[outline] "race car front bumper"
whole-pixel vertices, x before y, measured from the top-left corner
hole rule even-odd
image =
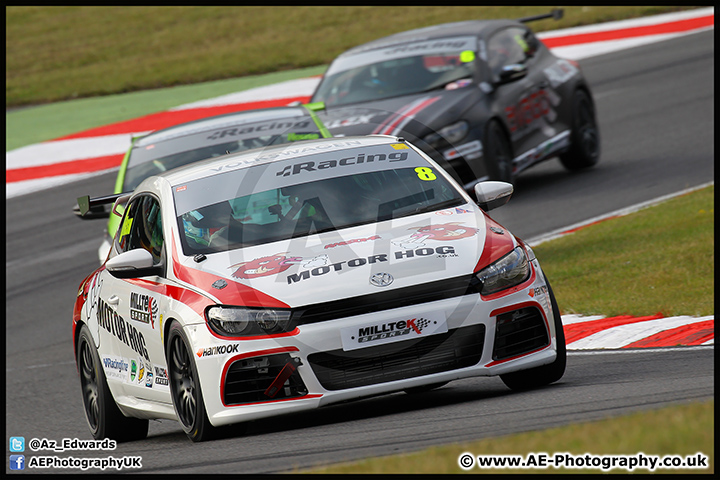
[[[498,375],[550,363],[555,360],[557,346],[552,308],[545,281],[537,262],[533,261],[534,273],[530,279],[509,294],[484,298],[478,293],[299,325],[293,335],[252,340],[221,340],[204,325],[191,325],[188,337],[203,345],[213,342],[213,347],[198,350],[196,361],[208,415],[212,423],[217,426],[317,407],[334,403],[468,377]],[[380,330],[377,325],[402,325],[402,319],[436,319],[436,330],[410,339],[400,330]],[[368,346],[359,346],[351,341],[348,332],[365,332]]]

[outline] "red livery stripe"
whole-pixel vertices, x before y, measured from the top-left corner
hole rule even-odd
[[[173,274],[180,280],[196,286],[200,289],[210,291],[222,304],[252,307],[285,308],[291,308],[287,304],[251,287],[221,276],[199,270],[186,267],[180,264],[175,246],[174,234],[173,233],[172,244]],[[227,286],[221,289],[215,289],[211,286],[218,280],[222,280],[226,282]]]
[[[514,247],[512,237],[508,231],[485,213],[483,212],[486,221],[485,236],[485,242],[482,255],[480,258],[473,271],[475,272],[489,265],[512,251]],[[494,227],[500,229],[506,233],[498,234],[491,231],[489,227]]]

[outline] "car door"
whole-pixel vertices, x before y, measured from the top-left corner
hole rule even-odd
[[[494,33],[488,41],[488,63],[494,82],[497,86],[493,93],[495,101],[510,134],[514,157],[521,160],[519,168],[535,160],[534,151],[537,146],[555,134],[552,124],[557,116],[553,107],[558,101],[550,90],[546,78],[542,73],[534,44],[537,40],[529,29],[522,26],[508,26]],[[527,75],[519,79],[499,84],[502,69],[511,65],[523,65],[527,70]]]
[[[161,332],[162,314],[167,310],[169,301],[165,293],[165,277],[154,275],[140,278],[113,279],[114,292],[117,314],[126,322],[126,342],[124,337],[120,346],[126,346],[123,350],[129,357],[129,371],[125,391],[130,395],[140,398],[165,402],[169,401],[169,390],[166,371],[166,365]],[[152,253],[154,265],[166,265],[166,260],[163,229],[163,222],[159,200],[153,195],[145,194],[136,197],[128,204],[115,240],[114,247],[119,254],[140,247]]]

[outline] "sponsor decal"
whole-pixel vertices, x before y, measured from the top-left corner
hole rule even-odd
[[[148,369],[146,376],[145,386],[149,388],[152,388],[153,386],[153,372]]]
[[[446,90],[453,90],[463,88],[472,84],[472,80],[470,79],[462,79],[457,81],[449,83],[445,87]]]
[[[134,382],[136,378],[137,374],[137,363],[135,359],[131,360],[130,375],[130,380]]]
[[[545,158],[558,151],[570,145],[570,130],[565,130],[559,134],[543,142],[535,148],[531,149],[523,154],[515,158],[513,162],[517,169],[522,169],[530,165],[543,158]]]
[[[91,280],[90,285],[88,289],[88,297],[85,302],[84,306],[86,317],[88,320],[92,318],[92,316],[97,314],[97,310],[98,304],[100,297],[99,297],[103,282],[98,273]]]
[[[436,254],[441,257],[454,256],[458,256],[455,254],[454,247],[450,246],[439,246],[441,247],[434,248],[430,247],[420,248],[414,250],[410,249],[403,251],[398,251],[394,254],[396,259],[410,258],[426,256],[430,256]]]
[[[309,126],[310,122],[309,119],[294,123],[289,121],[285,122],[277,122],[267,123],[255,126],[237,127],[219,130],[212,133],[207,139],[212,140],[220,139],[225,137],[244,136],[252,133],[273,131],[278,130],[282,130],[284,131],[293,128],[301,129]]]
[[[405,161],[408,157],[408,152],[393,152],[386,154],[382,153],[365,155],[365,153],[359,153],[356,155],[338,159],[327,160],[317,162],[310,160],[285,166],[281,171],[276,172],[276,176],[281,176],[285,177],[299,174],[304,171],[309,172],[345,166],[384,161],[395,162]]]
[[[443,216],[457,214],[472,213],[472,211],[470,210],[465,209],[457,207],[456,208],[445,210],[441,210],[434,213],[437,215],[445,215]]]
[[[407,238],[395,240],[392,243],[403,248],[410,249],[420,247],[424,247],[426,240],[444,241],[455,240],[470,237],[477,234],[479,229],[463,226],[461,222],[450,222],[445,224],[431,225],[418,228],[412,227],[417,230]]]
[[[530,297],[534,298],[536,296],[543,294],[547,295],[548,291],[547,287],[548,286],[544,285],[543,286],[531,288],[530,289],[528,293]]]
[[[341,337],[343,348],[346,351],[409,339],[428,336],[434,334],[447,332],[447,323],[443,312],[430,312],[420,316],[387,321],[375,322],[353,327],[349,327],[341,330]]]
[[[564,83],[571,78],[578,72],[578,68],[568,61],[564,59],[560,59],[554,64],[543,71],[550,82],[552,87],[555,88]]]
[[[367,241],[380,239],[382,237],[379,235],[375,235],[370,237],[364,238],[353,239],[346,241],[338,242],[330,244],[324,246],[325,249],[332,248],[339,246],[349,245],[354,243],[358,243],[367,242]]]
[[[479,140],[475,140],[475,141],[467,143],[451,149],[444,151],[443,155],[446,160],[452,160],[460,157],[464,157],[469,160],[480,157],[482,150],[482,145]]]
[[[142,383],[142,381],[144,377],[145,371],[145,367],[143,362],[142,359],[138,359],[138,378],[137,376],[138,383]]]
[[[506,107],[505,111],[511,134],[522,133],[528,133],[533,130],[540,128],[545,120],[553,122],[558,114],[551,108],[559,102],[553,91],[552,95],[549,90],[545,88],[541,88],[521,97],[516,104]]]
[[[114,357],[102,357],[102,362],[105,372],[107,378],[111,378],[123,381],[127,380],[129,373],[129,363],[126,358]]]
[[[329,121],[325,123],[326,128],[331,129],[346,127],[363,124],[367,124],[371,123],[372,118],[378,115],[378,113],[371,113],[369,114],[356,115],[343,119],[338,119]]]
[[[112,307],[107,304],[100,298],[98,301],[98,312],[97,316],[99,325],[145,359],[149,360],[146,344],[143,334],[136,329],[132,324],[116,313]]]
[[[304,270],[287,276],[287,283],[292,284],[315,277],[322,276],[331,272],[338,272],[350,268],[354,268],[381,262],[387,262],[389,254],[378,254],[373,256],[355,258],[347,261],[343,261],[321,266],[308,270]],[[399,260],[405,258],[424,257],[437,254],[440,256],[456,256],[453,246],[440,246],[436,248],[420,248],[394,252],[394,257]]]
[[[438,52],[448,50],[459,50],[472,44],[472,40],[469,40],[468,37],[457,37],[455,38],[422,41],[388,48],[381,53],[387,56],[394,56],[400,53],[404,55],[410,53],[414,53],[421,54],[427,52]]]
[[[287,251],[270,256],[258,258],[248,262],[242,262],[233,265],[227,268],[237,268],[231,275],[236,278],[247,279],[261,277],[281,273],[296,264],[302,264],[303,268],[307,268],[324,265],[328,263],[328,256],[324,254],[308,259],[303,259],[303,257],[286,257]]]
[[[164,386],[169,386],[168,374],[166,368],[155,366],[154,369],[154,376],[155,380],[154,381],[155,385]]]
[[[299,148],[287,148],[274,154],[267,154],[232,162],[224,165],[210,168],[210,171],[217,172],[232,170],[251,164],[265,161],[274,160],[324,152],[356,146],[361,146],[363,142],[355,140],[349,140],[330,143],[324,143],[319,145],[298,147]]]
[[[378,255],[373,255],[366,258],[357,258],[347,261],[343,261],[327,265],[318,266],[310,270],[306,270],[287,276],[287,283],[291,284],[308,279],[312,276],[321,276],[333,271],[341,271],[345,267],[357,267],[369,264],[388,261],[387,254],[380,254]]]
[[[137,321],[151,325],[154,330],[154,324],[158,314],[158,303],[156,299],[148,295],[134,292],[131,292],[130,297],[130,318]]]
[[[238,353],[240,344],[233,344],[229,345],[222,345],[210,347],[202,348],[198,349],[196,355],[200,358],[217,355],[221,355],[234,353]]]

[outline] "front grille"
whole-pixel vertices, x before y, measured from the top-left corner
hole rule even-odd
[[[397,289],[345,299],[302,307],[292,310],[292,327],[299,325],[355,316],[385,310],[420,304],[460,296],[479,293],[478,286],[480,282],[474,275],[464,276]]]
[[[497,317],[493,355],[493,360],[500,360],[527,353],[542,347],[549,345],[549,335],[541,312],[535,307],[529,307],[502,314]]]
[[[273,400],[300,397],[307,394],[307,390],[297,370],[292,374],[274,396],[267,396],[265,392],[288,362],[293,362],[289,354],[277,354],[241,359],[234,362],[226,372],[223,400],[225,405],[234,405]]]
[[[350,351],[337,350],[310,354],[308,360],[316,376],[323,387],[328,390],[337,390],[370,385],[458,369],[475,365],[479,362],[482,354],[486,326],[480,324],[451,330],[446,333],[433,335],[425,338],[409,340]]]

